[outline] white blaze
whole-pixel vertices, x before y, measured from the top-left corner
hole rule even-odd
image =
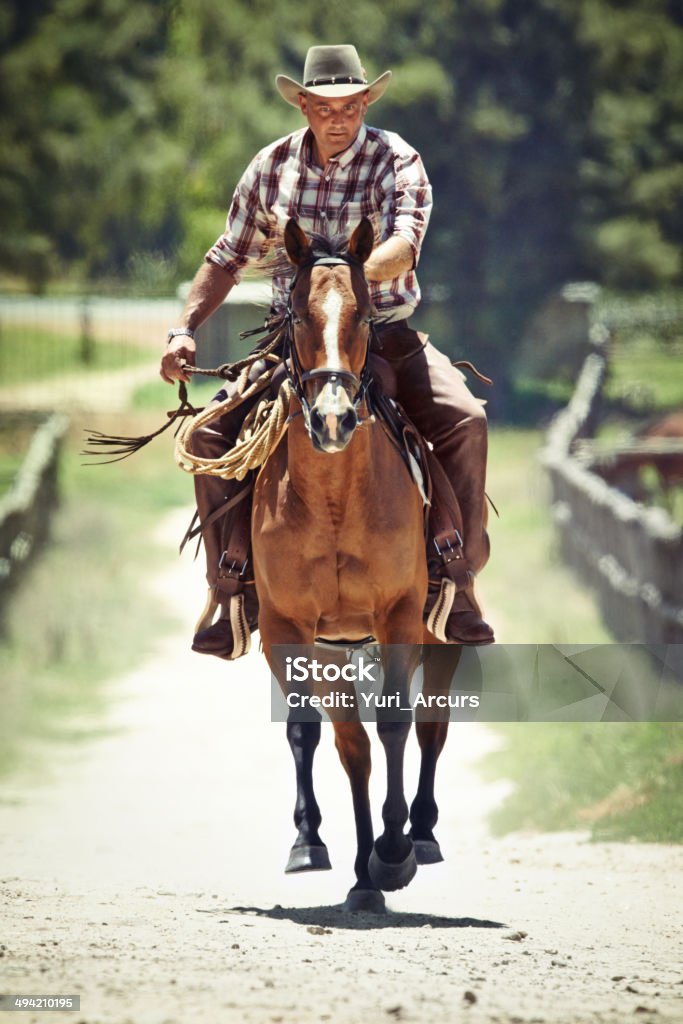
[[[339,340],[340,318],[342,310],[342,297],[335,288],[330,288],[325,298],[322,308],[326,318],[323,335],[327,358],[327,367],[339,368],[340,364],[339,349]]]

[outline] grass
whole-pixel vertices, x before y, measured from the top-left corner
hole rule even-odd
[[[588,828],[594,839],[683,842],[683,724],[674,723],[500,723],[490,727],[503,739],[503,748],[487,757],[481,768],[487,777],[512,780],[516,788],[491,817],[494,834],[526,829],[545,831]],[[500,511],[500,519],[491,516],[492,557],[481,578],[481,597],[497,628],[497,639],[511,643],[610,643],[613,639],[602,624],[594,598],[562,563],[558,555],[549,511],[546,481],[535,457],[544,439],[539,430],[491,430],[488,490]]]
[[[48,736],[74,740],[73,720],[87,722],[80,731],[87,734],[99,720],[104,698],[103,682],[137,665],[150,651],[158,637],[174,625],[168,613],[147,595],[143,580],[161,566],[164,553],[149,540],[152,529],[164,511],[189,501],[188,481],[175,469],[168,445],[158,441],[158,447],[117,465],[85,468],[78,453],[79,431],[73,434],[63,461],[62,482],[63,500],[55,518],[51,545],[38,558],[12,597],[4,619],[0,650],[0,773],[8,771],[30,747],[32,739]],[[117,424],[138,433],[140,423]]]
[[[598,607],[591,594],[560,559],[550,514],[547,482],[538,461],[538,453],[543,443],[543,435],[539,430],[494,429],[490,434],[487,490],[499,511],[500,517],[490,512],[489,523],[492,552],[490,561],[481,575],[481,593],[485,608],[490,608],[498,639],[510,643],[608,643],[613,639],[601,622]]]
[[[492,831],[498,835],[514,830],[550,831],[588,828],[594,840],[683,842],[683,788],[681,781],[683,762],[683,724],[679,723],[513,723],[494,727],[505,741],[504,749],[488,755],[480,767],[487,777],[511,779],[516,789],[491,816]]]
[[[131,402],[132,408],[138,411],[155,410],[170,410],[178,406],[178,396],[177,385],[171,386],[159,377],[137,388],[133,394]],[[200,408],[209,402],[221,387],[222,381],[213,378],[207,379],[196,377],[190,380],[188,387],[188,398],[195,407]]]
[[[120,368],[149,360],[149,351],[121,340],[93,341],[84,349],[83,340],[75,335],[49,333],[43,328],[14,327],[4,323],[0,338],[0,364],[2,368],[2,382],[4,386],[53,377],[61,374],[80,373]]]
[[[667,409],[683,407],[683,374],[679,371],[683,357],[683,339],[672,340],[665,344],[646,332],[641,332],[632,337],[617,335],[610,354],[610,371],[605,390],[605,399],[634,414],[648,417]]]

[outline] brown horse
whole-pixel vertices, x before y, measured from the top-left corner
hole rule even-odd
[[[364,219],[344,245],[308,238],[293,220],[285,230],[285,249],[296,270],[290,298],[288,369],[295,397],[286,435],[264,465],[255,484],[252,538],[261,638],[266,658],[284,689],[285,664],[279,645],[300,645],[310,651],[317,639],[355,641],[372,637],[382,646],[384,693],[401,693],[401,706],[406,708],[410,681],[425,638],[422,621],[427,585],[422,499],[393,443],[367,410],[372,305],[362,267],[373,247],[372,226]],[[448,721],[417,723],[423,759],[418,793],[410,811],[411,833],[403,834],[409,815],[403,788],[403,754],[412,716],[385,722],[378,713],[378,731],[387,759],[387,795],[382,811],[384,831],[374,844],[369,800],[370,744],[356,711],[332,716],[337,750],[351,785],[357,833],[356,881],[344,905],[349,909],[381,910],[385,905],[381,891],[402,888],[414,877],[418,859],[425,864],[442,859],[432,832],[438,814],[433,796],[435,765],[445,740]],[[312,763],[320,735],[320,721],[299,721],[290,713],[286,730],[296,765],[297,797],[294,819],[298,832],[287,871],[330,868],[327,851],[318,833],[321,817],[313,790]],[[449,648],[451,662],[458,649]]]
[[[597,460],[594,464],[601,477],[639,502],[650,503],[658,491],[647,484],[640,472],[647,469],[653,471],[663,503],[672,510],[675,502],[674,492],[677,487],[683,487],[683,410],[675,410],[643,426],[633,437],[609,452],[607,456]]]

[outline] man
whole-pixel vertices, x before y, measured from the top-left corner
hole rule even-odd
[[[397,135],[364,125],[367,107],[378,100],[389,85],[390,70],[369,84],[354,46],[312,46],[306,57],[302,84],[280,74],[275,83],[283,99],[300,109],[309,125],[263,149],[249,165],[235,190],[224,233],[209,251],[194,280],[179,328],[171,329],[160,372],[165,381],[188,380],[183,364],[195,365],[194,330],[210,316],[239,281],[242,269],[279,243],[287,220],[294,216],[306,233],[349,233],[365,215],[375,226],[376,245],[364,268],[377,314],[377,336],[382,356],[391,363],[396,375],[399,402],[433,448],[460,501],[463,531],[454,530],[430,570],[429,608],[439,603],[443,639],[469,644],[492,643],[494,633],[482,618],[473,593],[473,579],[488,560],[489,545],[485,527],[486,418],[480,403],[470,394],[459,371],[406,321],[421,299],[415,271],[431,211],[431,189],[419,154]],[[210,600],[193,642],[194,650],[231,659],[243,650],[235,635],[256,625],[257,604],[252,583],[234,569],[235,557],[225,571],[226,544],[219,509],[229,504],[241,485],[208,476],[195,476],[196,494],[206,553]],[[239,408],[195,435],[194,453],[209,458],[220,456],[234,441],[247,410]],[[284,311],[293,270],[287,267],[273,276],[273,312]],[[460,573],[444,604],[445,585],[439,578],[449,576],[448,552],[456,551]],[[249,501],[231,510],[233,518],[249,516]],[[219,621],[211,621],[219,607]]]

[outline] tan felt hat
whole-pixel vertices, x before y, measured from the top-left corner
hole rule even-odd
[[[309,49],[306,56],[303,74],[303,82],[299,83],[285,75],[278,75],[275,80],[277,89],[287,102],[298,107],[298,98],[301,93],[331,98],[364,92],[368,92],[368,102],[373,103],[381,97],[387,88],[392,72],[388,70],[369,84],[355,47],[351,45],[335,45],[333,46],[314,46]]]

